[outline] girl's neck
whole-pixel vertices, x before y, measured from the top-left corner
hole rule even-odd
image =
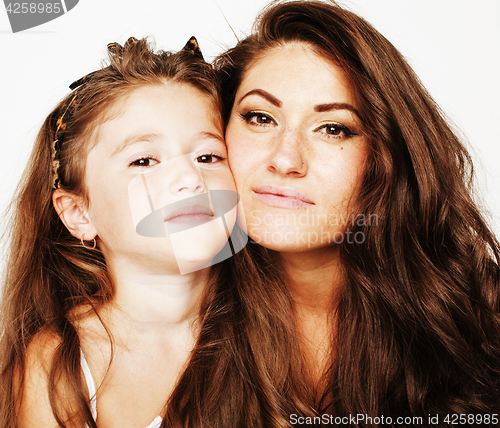
[[[163,337],[167,339],[172,334],[176,335],[183,330],[192,330],[196,327],[210,274],[209,268],[184,275],[176,273],[152,273],[131,264],[115,262],[110,270],[115,286],[115,293],[103,314],[112,329],[124,331],[126,337],[136,336],[146,340],[150,338],[155,341]]]

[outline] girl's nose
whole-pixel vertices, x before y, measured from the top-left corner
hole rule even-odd
[[[197,194],[206,192],[206,187],[199,167],[191,161],[188,156],[182,156],[172,160],[168,163],[171,163],[169,173],[174,175],[169,187],[170,187],[170,192],[175,195],[183,193],[187,194],[192,193]]]

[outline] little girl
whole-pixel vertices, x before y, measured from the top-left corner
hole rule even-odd
[[[45,120],[14,203],[11,225],[11,247],[2,299],[2,319],[0,426],[5,427],[93,427],[150,428],[177,424],[187,426],[191,420],[206,419],[205,411],[215,413],[213,399],[191,380],[196,369],[208,376],[201,381],[211,382],[225,370],[217,366],[223,359],[216,350],[192,360],[199,335],[213,328],[210,315],[220,282],[219,267],[207,268],[242,248],[226,245],[236,218],[236,192],[228,165],[223,137],[219,93],[209,65],[205,62],[193,38],[180,53],[152,52],[146,41],[130,38],[124,46],[109,44],[110,65],[73,83],[73,91]],[[188,408],[191,401],[203,408],[203,400],[213,400],[203,409]],[[177,411],[168,410],[169,396]]]

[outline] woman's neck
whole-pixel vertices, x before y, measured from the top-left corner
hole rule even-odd
[[[338,250],[334,247],[326,247],[315,250],[297,253],[279,253],[280,263],[285,275],[287,284],[291,292],[296,309],[308,313],[319,315],[323,313],[331,313],[332,307],[335,304],[336,296],[342,284],[342,271],[338,256]]]
[[[328,247],[303,253],[283,253],[279,254],[286,281],[291,293],[294,305],[294,314],[299,340],[304,356],[310,384],[314,391],[320,395],[324,388],[322,380],[325,372],[331,364],[334,348],[334,336],[335,326],[334,311],[343,281],[343,275],[336,248]]]

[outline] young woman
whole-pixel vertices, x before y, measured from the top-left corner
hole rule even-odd
[[[254,389],[231,350],[237,333],[226,320],[236,312],[237,299],[228,297],[229,279],[213,264],[231,255],[227,241],[236,220],[236,196],[234,183],[227,163],[218,90],[211,67],[205,63],[193,38],[180,53],[154,52],[145,40],[129,39],[125,45],[109,44],[110,64],[72,84],[73,91],[48,116],[40,132],[12,209],[10,257],[2,297],[1,388],[0,423],[1,427],[93,427],[228,426],[229,421],[245,426],[259,426],[262,413],[235,405],[230,394],[220,397],[223,389],[258,403]]]
[[[287,390],[277,385],[275,392],[291,399],[290,407],[312,409],[313,413],[282,414],[282,423],[331,424],[331,417],[362,415],[393,418],[385,425],[398,425],[397,417],[423,417],[421,425],[432,425],[427,416],[439,414],[439,425],[453,425],[453,414],[469,414],[477,425],[498,424],[500,388],[499,245],[476,205],[470,190],[472,167],[470,156],[400,53],[365,20],[331,2],[293,1],[272,3],[258,19],[255,32],[215,60],[223,90],[224,114],[229,161],[245,213],[247,232],[255,243],[247,247],[253,259],[261,265],[260,278],[274,286],[276,306],[271,309],[280,315],[289,349],[261,350],[271,372],[283,369],[293,386]],[[302,373],[290,369],[292,361],[299,362]],[[359,419],[357,426],[370,425],[374,420]]]

